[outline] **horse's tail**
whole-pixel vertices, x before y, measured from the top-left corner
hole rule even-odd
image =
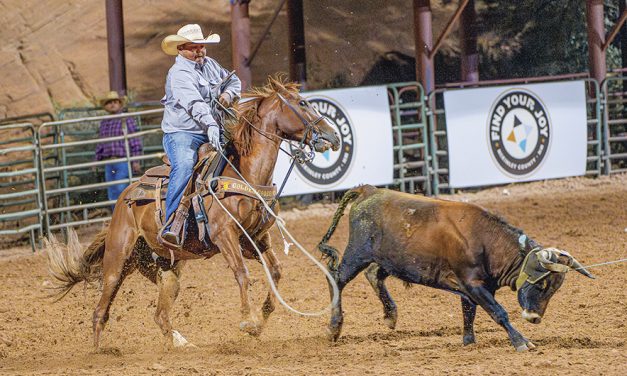
[[[328,259],[327,265],[330,272],[336,272],[339,265],[339,253],[337,249],[327,244],[334,233],[341,218],[344,214],[345,208],[353,201],[363,194],[373,192],[376,188],[368,185],[364,185],[350,190],[344,194],[334,215],[330,227],[317,246],[320,251],[323,255],[323,257]]]
[[[68,231],[68,243],[64,244],[57,241],[51,233],[45,242],[48,258],[48,268],[49,274],[52,278],[52,289],[56,290],[52,295],[58,300],[62,299],[77,283],[84,281],[87,283],[92,283],[101,279],[102,273],[102,262],[104,254],[105,244],[105,238],[109,229],[105,228],[99,233],[88,247],[82,249],[76,232],[70,228]]]

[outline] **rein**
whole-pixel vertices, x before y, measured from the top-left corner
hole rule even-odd
[[[313,143],[318,140],[319,136],[314,127],[325,118],[318,113],[318,117],[314,121],[309,121],[286,100],[278,91],[276,94],[283,104],[287,106],[299,119],[305,126],[305,131],[303,136],[299,143],[298,148],[293,154],[285,150],[279,145],[279,149],[289,156],[292,161],[275,197],[270,205],[270,209],[274,207],[284,188],[296,162],[302,164],[311,161],[315,156]],[[278,139],[280,143],[284,141],[292,146],[292,141],[279,135],[266,132],[258,128],[250,121],[244,117],[241,118],[258,133],[269,140],[273,138]],[[312,139],[309,144],[311,150],[308,154],[305,150],[305,141],[310,131],[312,134]],[[230,110],[214,99],[214,103],[221,107],[223,111],[227,112]]]

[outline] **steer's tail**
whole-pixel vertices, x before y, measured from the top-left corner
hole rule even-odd
[[[77,283],[84,281],[88,283],[99,281],[101,277],[102,262],[104,254],[105,244],[105,238],[109,228],[105,228],[99,233],[88,247],[83,250],[81,246],[75,231],[71,229],[68,230],[68,244],[59,243],[51,234],[46,242],[46,246],[48,258],[48,268],[49,274],[52,278],[52,289],[56,290],[52,295],[59,300],[63,298]]]
[[[328,230],[319,243],[318,248],[323,255],[323,257],[328,259],[327,266],[329,271],[333,273],[337,272],[337,269],[339,265],[339,253],[337,249],[327,244],[334,233],[339,222],[344,213],[345,210],[349,203],[350,203],[365,193],[369,193],[376,190],[375,187],[368,185],[364,185],[348,191],[343,196],[335,213],[331,224]]]

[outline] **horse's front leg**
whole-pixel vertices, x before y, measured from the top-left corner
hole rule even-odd
[[[219,247],[221,253],[224,257],[234,274],[240,288],[242,322],[240,324],[240,329],[254,336],[260,335],[261,327],[256,316],[251,308],[249,293],[250,284],[249,273],[243,259],[241,247],[239,243],[239,233],[235,225],[225,225],[228,227],[221,227],[218,231],[214,231],[217,226],[212,228],[212,232],[211,239],[214,244]]]
[[[278,288],[278,284],[281,277],[281,267],[280,262],[271,246],[271,238],[269,233],[265,233],[258,243],[258,244],[276,287]],[[266,322],[271,313],[275,310],[276,301],[276,297],[270,286],[269,289],[268,294],[262,306],[261,313],[263,320],[263,326]]]

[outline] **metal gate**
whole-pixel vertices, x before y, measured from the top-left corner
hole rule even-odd
[[[108,200],[105,191],[107,187],[123,183],[129,184],[138,179],[132,174],[131,161],[148,161],[144,165],[144,169],[157,163],[163,154],[161,147],[161,128],[143,130],[130,134],[126,130],[126,122],[122,121],[124,134],[120,136],[98,139],[99,120],[132,117],[139,118],[161,116],[163,109],[157,109],[130,113],[74,119],[43,123],[39,129],[41,177],[44,183],[41,187],[45,223],[47,231],[90,223],[104,222],[110,219],[109,208],[116,203]],[[97,142],[125,140],[126,157],[94,161],[94,152]],[[125,161],[129,172],[129,179],[103,182],[104,172],[97,170],[106,165]],[[128,139],[140,136],[145,146],[149,146],[141,156],[130,157]],[[154,140],[159,140],[157,145],[148,144]]]
[[[41,201],[39,186],[40,181],[38,152],[35,128],[31,123],[0,125],[0,235],[8,235],[1,240],[16,240],[25,233],[29,233],[32,250],[38,242],[42,235],[42,224]]]
[[[604,153],[604,174],[612,174],[627,171],[627,94],[624,89],[627,88],[627,77],[609,77],[603,81],[601,89],[604,95],[603,108],[603,114],[604,124],[603,131]]]
[[[465,85],[473,87],[484,87],[491,86],[535,83],[560,82],[554,78],[546,77],[546,78],[480,82],[470,85],[462,83],[454,85],[449,85],[445,88],[439,88],[431,93],[427,102],[429,109],[428,113],[432,175],[433,194],[437,195],[444,192],[452,193],[453,189],[449,185],[449,165],[445,110],[443,94],[450,89],[462,89]],[[601,97],[599,85],[596,80],[588,78],[581,78],[581,75],[573,75],[568,78],[585,80],[587,84],[586,106],[587,118],[587,156],[586,175],[598,175],[602,174],[603,160]]]
[[[394,161],[394,187],[402,191],[411,193],[420,192],[426,194],[431,194],[431,188],[429,168],[429,155],[426,108],[424,98],[424,90],[418,82],[410,82],[388,85],[388,92],[392,122]]]

